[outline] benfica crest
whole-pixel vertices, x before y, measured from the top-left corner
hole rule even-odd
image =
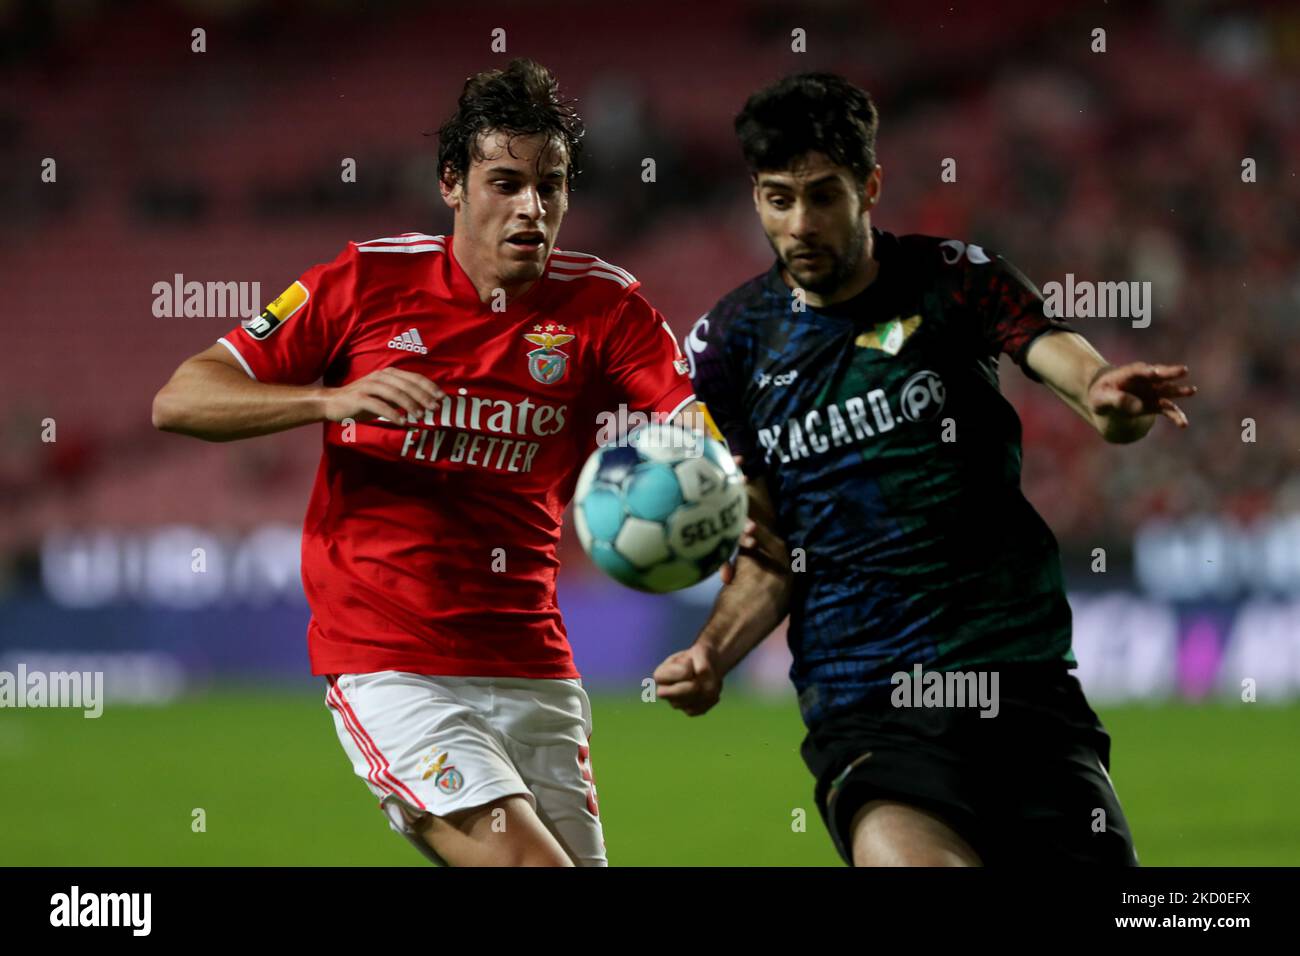
[[[523,337],[529,342],[540,347],[528,352],[528,366],[531,376],[541,384],[553,384],[563,378],[567,369],[568,354],[560,351],[558,347],[574,340],[576,335],[566,333],[566,326],[548,323],[546,326],[536,325],[533,333],[525,333]]]

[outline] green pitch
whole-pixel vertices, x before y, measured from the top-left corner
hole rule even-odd
[[[164,707],[109,707],[98,721],[83,719],[78,711],[0,711],[0,865],[425,865],[387,825],[365,786],[352,775],[319,694],[222,690]],[[839,865],[811,801],[811,781],[797,753],[802,731],[792,700],[766,701],[728,695],[718,710],[703,718],[687,719],[661,704],[597,694],[592,754],[611,863],[618,865]],[[1101,710],[1115,741],[1112,772],[1145,865],[1300,865],[1300,760],[1300,705],[1169,705]],[[206,832],[193,832],[194,810],[204,811]],[[796,809],[806,811],[806,828],[798,833]]]

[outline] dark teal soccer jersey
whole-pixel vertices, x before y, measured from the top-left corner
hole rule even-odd
[[[924,669],[951,670],[1009,661],[1072,660],[1070,611],[1063,589],[1057,542],[1020,489],[1021,433],[1019,418],[998,389],[998,355],[1008,352],[1032,378],[1023,356],[1036,336],[1069,326],[1045,315],[1038,289],[1001,257],[955,240],[872,231],[879,276],[861,295],[831,308],[800,307],[776,266],[730,293],[696,324],[686,341],[696,392],[734,452],[745,455],[747,473],[766,476],[796,569],[789,632],[793,679],[808,726],[890,685],[890,675],[920,664]]]

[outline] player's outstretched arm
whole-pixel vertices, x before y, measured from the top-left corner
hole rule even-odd
[[[720,697],[723,679],[750,651],[776,628],[787,613],[791,580],[784,544],[770,530],[775,515],[765,483],[759,479],[748,482],[751,524],[746,530],[733,570],[723,575],[726,582],[702,631],[690,648],[671,655],[654,672],[658,696],[692,717],[703,714],[715,705]]]
[[[1138,362],[1116,367],[1109,365],[1089,342],[1077,333],[1059,332],[1041,336],[1032,343],[1025,358],[1028,365],[1050,388],[1098,431],[1107,442],[1128,443],[1144,438],[1158,416],[1164,416],[1181,428],[1188,428],[1188,418],[1173,399],[1194,396],[1197,387],[1179,382],[1189,372],[1186,365],[1166,365]]]
[[[255,381],[246,374],[226,348],[219,343],[183,362],[152,402],[152,420],[155,428],[212,441],[228,441],[268,434],[323,421],[367,421],[383,416],[395,421],[403,419],[407,413],[418,415],[442,399],[444,393],[426,377],[387,367],[339,388],[274,384]]]

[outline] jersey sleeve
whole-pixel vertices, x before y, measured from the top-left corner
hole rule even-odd
[[[974,307],[983,339],[993,354],[1007,353],[1032,381],[1042,381],[1025,362],[1029,346],[1041,335],[1058,331],[1074,331],[1068,323],[1045,313],[1043,298],[1038,288],[1016,267],[999,255],[986,255],[976,246],[967,246],[968,264],[965,279],[965,296]]]
[[[605,371],[616,399],[627,404],[629,411],[659,412],[669,419],[695,398],[686,361],[665,318],[637,292],[633,292],[618,307],[606,345]]]
[[[237,327],[218,340],[230,351],[249,375],[260,382],[280,384],[307,385],[319,379],[341,351],[355,314],[356,271],[357,255],[350,244],[333,262],[314,266],[265,307],[259,317]]]
[[[743,470],[749,477],[763,474],[764,460],[741,404],[742,384],[726,353],[722,319],[717,308],[697,320],[685,340],[685,350],[697,399],[703,410],[707,423],[715,438],[725,441],[733,454],[743,456]]]

